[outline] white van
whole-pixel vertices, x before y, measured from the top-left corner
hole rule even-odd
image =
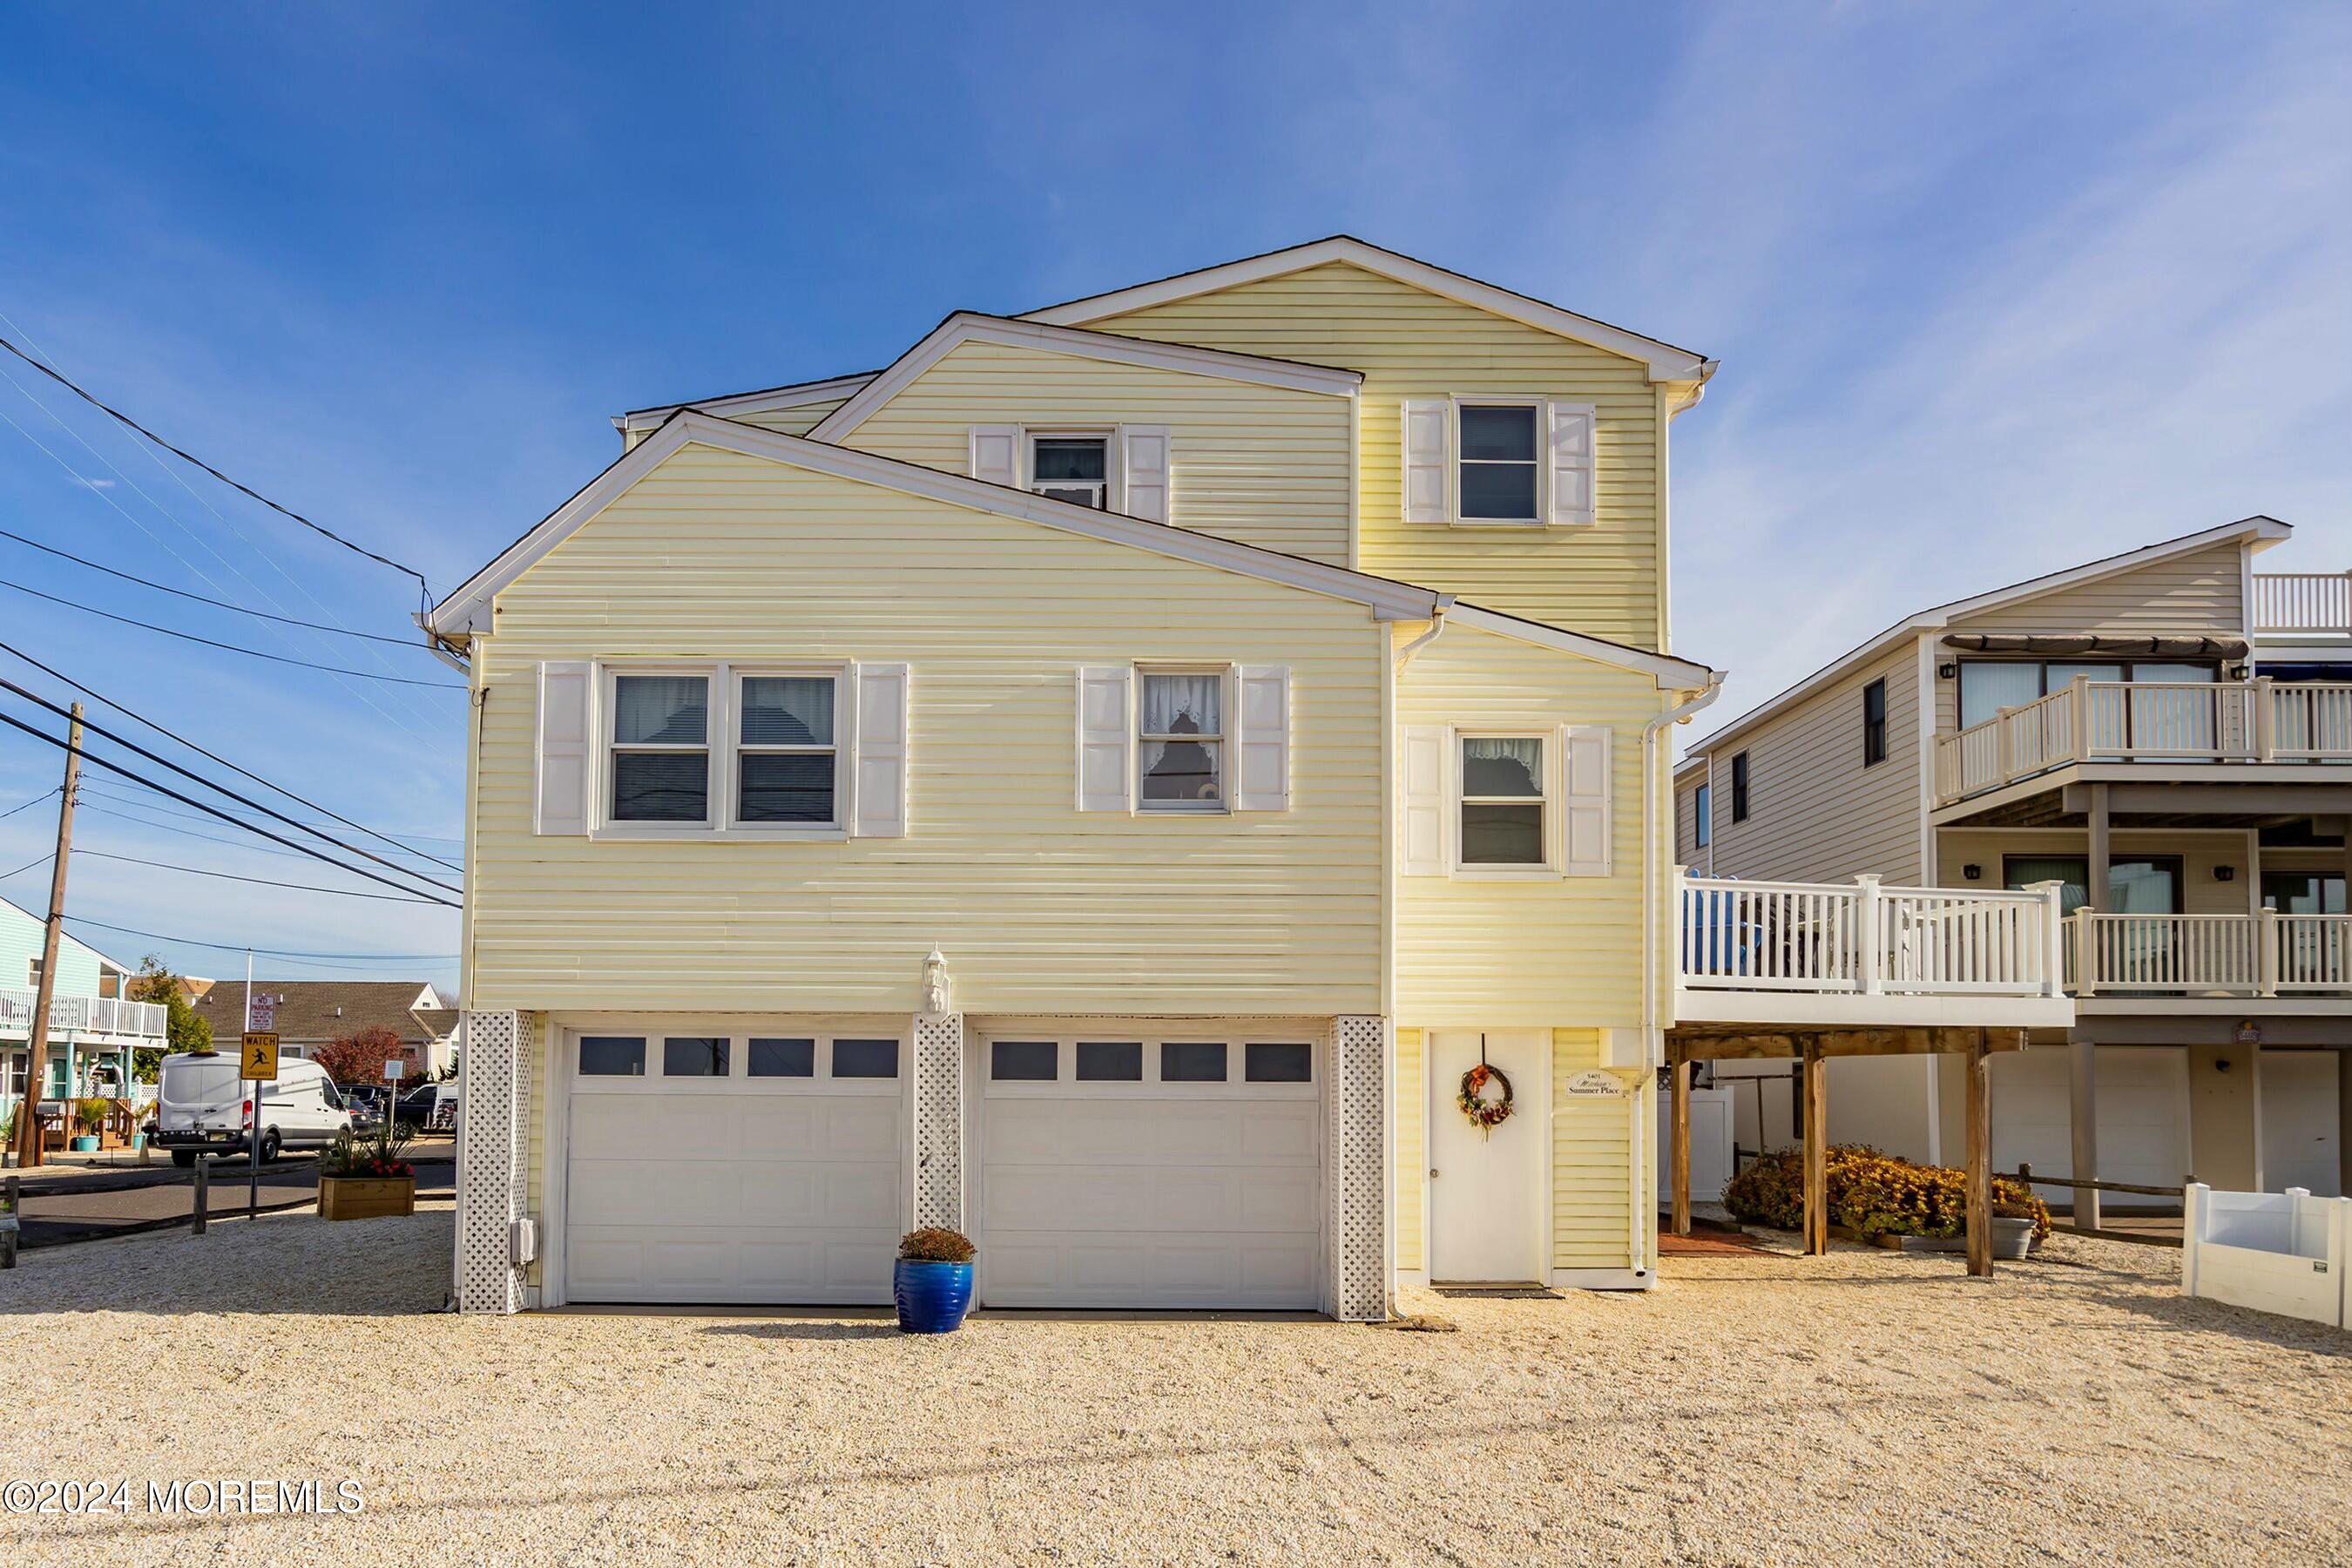
[[[249,1084],[238,1077],[239,1058],[235,1053],[213,1052],[166,1055],[160,1064],[155,1146],[170,1150],[176,1165],[189,1168],[205,1150],[233,1153],[246,1148],[252,1122]],[[351,1126],[351,1113],[324,1069],[307,1059],[281,1058],[277,1081],[263,1084],[260,1154],[266,1163],[289,1147],[325,1146]]]

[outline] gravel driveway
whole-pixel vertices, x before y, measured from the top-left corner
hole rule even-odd
[[[2064,1239],[1989,1284],[1964,1279],[1956,1261],[1851,1249],[1817,1260],[1766,1257],[1675,1258],[1653,1295],[1408,1301],[1459,1322],[1458,1334],[1402,1332],[1313,1321],[985,1317],[944,1340],[902,1339],[882,1321],[851,1314],[442,1316],[451,1218],[446,1206],[410,1219],[323,1226],[308,1213],[38,1252],[0,1280],[0,1352],[32,1392],[0,1429],[0,1477],[261,1478],[363,1482],[362,1517],[0,1519],[10,1561],[140,1563],[241,1552],[263,1561],[1155,1563],[1160,1562],[2341,1562],[2352,1547],[2352,1336],[2178,1298],[2176,1253]],[[202,1416],[183,1423],[131,1409],[142,1394]]]

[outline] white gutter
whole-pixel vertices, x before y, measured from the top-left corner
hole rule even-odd
[[[1643,733],[1643,1032],[1645,1066],[1653,1071],[1663,1063],[1663,1027],[1658,1020],[1657,997],[1658,965],[1656,833],[1659,815],[1657,752],[1659,737],[1666,726],[1685,721],[1717,700],[1727,672],[1714,671],[1707,687],[1696,696],[1645,722]]]

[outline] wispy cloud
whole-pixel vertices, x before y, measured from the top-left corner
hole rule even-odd
[[[94,490],[103,490],[114,488],[116,481],[110,479],[94,479],[68,470],[68,477],[71,482]]]

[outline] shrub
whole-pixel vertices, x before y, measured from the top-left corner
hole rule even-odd
[[[975,1257],[976,1248],[970,1239],[959,1232],[942,1227],[926,1227],[908,1233],[901,1239],[899,1256],[904,1260],[950,1263],[968,1263]]]
[[[111,1110],[111,1102],[103,1098],[92,1097],[80,1100],[75,1108],[75,1121],[85,1134],[95,1135],[100,1132]]]
[[[1826,1150],[1826,1184],[1830,1223],[1867,1238],[1887,1234],[1953,1238],[1966,1232],[1966,1174],[1958,1169],[1916,1164],[1862,1145],[1836,1145]],[[1723,1202],[1736,1218],[1780,1229],[1801,1229],[1803,1207],[1803,1158],[1801,1149],[1790,1148],[1761,1157],[1727,1183]],[[1992,1180],[1992,1212],[1999,1216],[2032,1218],[2037,1241],[2049,1235],[2050,1220],[2046,1205],[2021,1184],[1997,1176]]]

